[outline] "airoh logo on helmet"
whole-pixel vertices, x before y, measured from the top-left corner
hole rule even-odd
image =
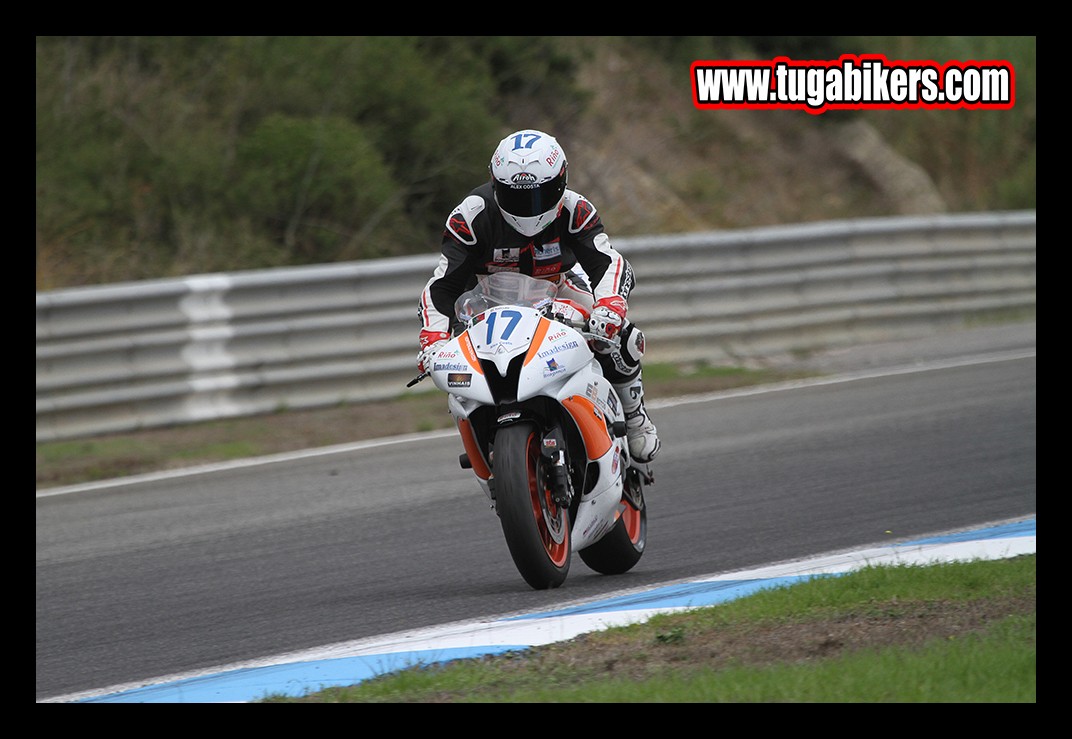
[[[515,173],[511,178],[511,183],[515,185],[524,185],[535,184],[538,179],[533,173],[526,172]]]

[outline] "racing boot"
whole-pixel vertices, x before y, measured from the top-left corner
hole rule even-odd
[[[636,463],[649,464],[659,451],[661,444],[657,434],[657,430],[644,406],[644,391],[641,370],[631,381],[613,386],[621,401],[626,422],[626,429],[631,457]]]

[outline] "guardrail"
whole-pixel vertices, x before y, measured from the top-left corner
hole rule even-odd
[[[416,372],[417,296],[437,263],[438,253],[416,257],[198,276],[37,293],[37,442],[277,411],[389,398],[401,395]],[[639,278],[629,313],[647,335],[648,362],[754,363],[776,354],[925,334],[942,325],[961,323],[996,313],[1035,311],[1036,213],[1031,211],[852,220],[669,236],[613,239],[617,248],[631,261]]]

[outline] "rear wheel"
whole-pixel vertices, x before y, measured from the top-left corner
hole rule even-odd
[[[579,556],[585,564],[595,571],[607,575],[621,574],[630,570],[638,563],[645,549],[646,543],[647,513],[642,491],[642,483],[635,470],[627,469],[626,474],[627,489],[619,505],[620,515],[612,530],[594,544],[577,552]]]
[[[540,447],[540,436],[534,427],[527,423],[500,428],[496,434],[494,456],[495,497],[497,510],[506,541],[515,565],[525,581],[534,589],[552,589],[562,585],[568,573],[572,551],[568,508],[555,504],[549,482],[544,473]]]

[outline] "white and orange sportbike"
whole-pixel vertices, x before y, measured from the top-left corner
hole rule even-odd
[[[516,273],[492,273],[456,301],[456,334],[433,359],[430,371],[411,382],[410,386],[429,375],[438,388],[448,393],[448,409],[455,421],[465,450],[460,457],[461,467],[472,470],[500,520],[510,554],[523,579],[534,589],[558,588],[566,581],[574,550],[588,567],[602,574],[622,574],[636,565],[646,549],[647,517],[643,488],[654,481],[650,465],[632,463],[626,437],[626,424],[619,399],[595,358],[590,342],[601,339],[584,331],[584,314],[568,301],[555,301],[555,284]]]

